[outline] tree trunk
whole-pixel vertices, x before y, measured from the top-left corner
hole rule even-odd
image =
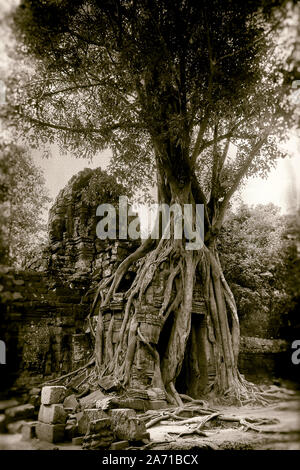
[[[204,245],[200,250],[186,250],[184,237],[180,240],[174,239],[174,218],[170,216],[170,239],[161,238],[155,245],[149,240],[128,259],[121,264],[114,275],[100,284],[97,299],[94,303],[94,308],[99,308],[98,324],[95,334],[95,354],[97,369],[97,383],[106,390],[113,387],[130,388],[161,388],[166,394],[168,401],[177,405],[183,405],[175,386],[183,392],[191,391],[194,399],[209,393],[234,396],[240,401],[247,392],[247,385],[239,374],[237,366],[239,343],[239,324],[234,298],[224,278],[215,245],[211,238],[208,246]],[[111,301],[119,295],[118,287],[123,276],[134,261],[138,263],[137,273],[129,290],[125,294],[125,309],[117,343],[113,344],[112,337],[114,315],[112,314],[108,329],[103,328],[103,319]],[[195,204],[190,185],[179,188],[172,181],[169,185],[170,204]],[[191,367],[191,361],[195,373],[180,375],[184,363]],[[165,188],[161,186],[160,190],[166,200]],[[189,381],[183,385],[180,380]],[[203,306],[199,314],[199,305]],[[194,299],[196,293],[198,301]]]

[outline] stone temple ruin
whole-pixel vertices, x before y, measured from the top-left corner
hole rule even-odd
[[[138,246],[139,241],[99,240],[96,235],[96,226],[99,219],[96,215],[96,208],[101,201],[97,200],[91,205],[83,201],[82,194],[95,174],[95,170],[85,169],[71,179],[69,183],[59,194],[49,214],[48,230],[49,234],[49,242],[42,255],[33,261],[27,270],[17,271],[4,265],[1,269],[1,302],[5,320],[1,334],[7,345],[8,357],[5,380],[7,387],[19,389],[47,378],[50,379],[71,371],[85,362],[91,351],[89,328],[86,320],[94,294],[95,287],[101,279],[110,276],[120,262]],[[122,308],[117,302],[112,307],[115,313],[114,335],[121,320]],[[102,198],[109,201],[110,194]],[[108,314],[104,323],[110,322]]]
[[[104,377],[99,384],[98,390],[86,389],[84,375],[69,383],[68,390],[60,386],[50,386],[51,381],[86,364],[93,351],[91,328],[96,322],[96,316],[91,318],[91,324],[87,319],[99,280],[110,276],[121,262],[140,245],[140,240],[100,240],[96,235],[96,226],[99,220],[96,214],[96,207],[102,202],[109,202],[112,196],[108,186],[103,185],[102,200],[86,197],[86,191],[93,188],[94,179],[106,176],[100,169],[95,170],[85,169],[71,179],[67,186],[60,192],[49,214],[49,242],[42,255],[23,271],[17,271],[3,265],[0,270],[0,294],[2,322],[0,329],[0,338],[4,340],[7,348],[7,364],[1,369],[1,398],[19,397],[13,406],[4,406],[0,410],[0,431],[14,429],[22,423],[24,438],[31,438],[37,433],[40,439],[52,442],[75,439],[76,443],[82,442],[85,448],[106,448],[114,444],[116,449],[128,446],[128,442],[143,441],[148,438],[145,427],[136,415],[136,411],[143,412],[167,406],[163,390],[151,386],[155,367],[153,357],[143,343],[139,344],[137,355],[133,364],[126,396],[118,397],[104,394],[114,391],[114,385]],[[194,383],[193,378],[202,368],[201,360],[189,361],[190,357],[201,358],[201,345],[194,341],[205,329],[205,304],[201,292],[196,291],[194,296],[192,329],[187,348],[187,354],[176,386],[179,392],[198,397],[202,381]],[[166,341],[157,316],[157,312],[162,302],[167,275],[163,263],[147,293],[145,303],[139,313],[140,331],[144,338],[161,352]],[[108,355],[113,354],[124,316],[124,294],[133,278],[136,268],[134,264],[120,284],[119,290],[103,312],[103,352]],[[240,361],[240,368],[246,375],[251,364],[257,376],[260,356],[266,352],[273,357],[267,359],[269,368],[274,368],[275,356],[285,350],[284,342],[268,344],[268,340],[261,340],[259,349],[257,341],[255,350],[250,338],[242,338]],[[46,382],[50,385],[41,391],[41,384]],[[259,359],[253,362],[253,351]],[[77,391],[76,398],[72,387]]]

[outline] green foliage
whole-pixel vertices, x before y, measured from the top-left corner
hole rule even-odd
[[[32,256],[36,255],[42,242],[46,242],[46,226],[42,219],[43,212],[50,201],[45,186],[45,182],[41,170],[36,167],[30,155],[21,147],[12,143],[0,142],[0,212],[1,230],[0,232],[1,262],[19,267],[25,264]]]
[[[23,0],[15,16],[16,32],[20,40],[21,56],[31,57],[30,69],[12,80],[7,92],[10,105],[9,116],[34,147],[59,141],[61,150],[80,156],[93,157],[95,153],[109,146],[113,153],[111,171],[120,175],[124,184],[137,191],[155,183],[158,161],[165,168],[168,164],[179,180],[187,177],[187,166],[195,167],[200,182],[206,195],[217,191],[217,186],[226,184],[227,190],[240,180],[240,171],[244,168],[243,175],[257,173],[265,175],[279,156],[278,142],[284,135],[291,121],[290,107],[287,99],[291,86],[285,84],[285,58],[276,51],[277,32],[287,14],[286,2],[278,0],[253,0],[247,3],[236,0],[157,0],[153,1],[99,0]],[[226,139],[226,135],[239,149],[236,160],[221,163]],[[216,124],[218,128],[218,175],[212,178],[213,158],[211,143]],[[248,153],[265,132],[278,137],[264,142],[248,165]]]
[[[284,228],[284,224],[278,208],[272,204],[250,207],[245,204],[241,204],[236,213],[230,212],[226,219],[224,229],[221,230],[222,258],[224,269],[228,277],[234,282],[238,279],[241,286],[255,290],[265,282],[260,273],[265,273],[273,271],[280,258],[282,246],[282,237]]]
[[[81,194],[80,192],[82,201],[89,205],[93,207],[98,203],[102,202],[114,204],[119,202],[119,196],[130,196],[127,191],[125,187],[121,184],[116,182],[114,177],[101,170],[101,168],[98,168],[93,171],[87,185],[84,181],[81,181],[82,189]],[[78,191],[79,188],[75,185],[73,190]]]
[[[225,276],[232,288],[238,307],[238,312],[247,335],[251,336],[251,328],[253,336],[263,336],[267,334],[275,336],[282,335],[287,336],[300,319],[294,316],[299,304],[300,288],[300,269],[295,240],[299,239],[299,225],[297,231],[296,217],[280,215],[279,208],[271,204],[252,207],[243,204],[235,211],[228,214],[220,234],[220,243],[222,247],[222,253],[221,260]]]
[[[300,213],[298,209],[296,213],[287,215],[285,218],[284,245],[282,255],[282,263],[277,265],[275,276],[278,281],[279,287],[284,291],[286,295],[279,304],[278,309],[284,317],[283,327],[282,331],[284,336],[291,340],[299,337],[300,329],[300,317],[299,313],[300,299]]]

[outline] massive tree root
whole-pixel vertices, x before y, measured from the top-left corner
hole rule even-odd
[[[168,239],[161,239],[155,248],[146,255],[140,258],[137,272],[134,280],[130,288],[125,294],[126,303],[124,316],[117,343],[113,349],[110,337],[111,324],[106,335],[106,347],[103,349],[103,323],[102,318],[103,310],[117,293],[117,289],[122,277],[126,271],[122,265],[112,277],[103,283],[98,291],[101,298],[97,326],[95,333],[95,343],[96,361],[99,378],[110,376],[125,388],[130,379],[131,368],[134,361],[137,349],[141,345],[145,347],[155,363],[151,387],[164,389],[171,402],[182,404],[181,400],[174,387],[174,381],[182,363],[186,343],[190,330],[193,287],[196,262],[192,253],[182,254],[180,246]],[[168,277],[162,303],[157,311],[156,324],[162,329],[170,314],[174,314],[174,325],[171,331],[168,348],[172,355],[172,361],[168,361],[169,378],[160,372],[165,369],[161,364],[161,358],[155,346],[145,339],[140,329],[139,314],[143,311],[145,294],[160,266],[166,262],[168,266]],[[129,269],[129,263],[125,268]],[[111,325],[114,321],[112,316]]]
[[[143,447],[144,450],[159,445],[166,445],[175,441],[175,439],[178,445],[178,439],[189,437],[205,438],[204,441],[197,439],[197,445],[206,442],[206,438],[213,438],[214,435],[219,433],[220,429],[227,428],[239,428],[245,432],[250,431],[265,434],[275,434],[281,432],[286,432],[276,428],[264,427],[279,424],[279,420],[275,418],[259,417],[245,417],[233,415],[225,415],[222,411],[209,408],[204,404],[195,405],[194,401],[187,403],[180,407],[154,411],[148,411],[139,417],[144,421],[148,430],[158,425],[165,426],[170,426],[170,430],[165,435],[165,440],[159,442],[153,441]],[[213,446],[212,442],[208,441],[207,444]]]
[[[132,254],[121,263],[114,274],[100,282],[94,300],[89,317],[90,329],[94,339],[94,354],[87,365],[56,380],[61,380],[83,393],[109,382],[117,389],[124,390],[132,385],[132,373],[139,349],[144,348],[145,353],[154,363],[154,371],[148,388],[158,388],[164,391],[168,401],[178,407],[183,407],[182,397],[176,390],[176,382],[181,370],[192,325],[193,297],[195,285],[200,284],[206,307],[206,330],[204,336],[194,340],[205,343],[201,350],[205,356],[205,367],[213,370],[212,380],[202,390],[202,395],[217,397],[243,405],[254,401],[264,405],[270,403],[258,387],[246,381],[240,374],[237,366],[239,347],[239,323],[234,298],[224,277],[216,250],[212,247],[203,246],[199,251],[186,251],[181,240],[163,237],[157,242],[149,238]],[[148,340],[143,333],[141,315],[147,314],[149,307],[146,301],[147,291],[162,268],[165,274],[165,281],[161,302],[151,306],[152,312],[155,306],[155,316],[154,320],[159,337],[169,318],[167,341],[160,351],[156,344]],[[113,342],[114,314],[111,315],[108,329],[104,329],[104,316],[112,300],[121,295],[125,300],[124,314],[117,341]],[[125,292],[120,293],[118,289],[122,280],[134,262],[136,267],[136,273],[130,288]],[[93,315],[98,312],[96,329],[93,328]]]

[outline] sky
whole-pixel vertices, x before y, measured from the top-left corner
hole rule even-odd
[[[300,203],[300,139],[295,134],[291,133],[290,139],[285,146],[288,154],[287,158],[278,160],[275,168],[271,170],[266,179],[255,177],[249,178],[241,192],[242,201],[250,205],[273,203],[281,208],[282,213],[286,213],[299,207]]]
[[[248,179],[246,183],[240,191],[240,199],[244,202],[250,205],[265,204],[271,202],[280,207],[283,214],[300,207],[300,138],[291,132],[290,139],[286,144],[286,148],[289,156],[284,159],[279,159],[275,168],[271,170],[267,178],[253,177]],[[43,171],[49,193],[53,203],[60,190],[64,188],[72,176],[85,168],[95,168],[100,167],[105,170],[109,163],[111,156],[111,152],[107,150],[95,156],[92,162],[86,159],[81,159],[73,157],[69,155],[60,156],[57,148],[52,145],[52,157],[46,159],[42,156],[42,152],[37,151],[33,151],[32,155],[35,162]],[[147,234],[148,226],[147,210],[141,206],[137,208],[141,222],[141,227],[143,234]]]
[[[52,144],[51,151],[52,156],[48,158],[44,158],[41,151],[36,150],[32,151],[31,154],[36,165],[42,169],[51,198],[55,199],[60,190],[64,188],[73,175],[86,168],[94,168],[101,167],[104,171],[107,167],[111,157],[111,152],[108,150],[94,157],[92,162],[86,159],[76,158],[69,154],[61,156],[56,146]]]
[[[295,134],[291,133],[290,139],[285,146],[288,154],[287,158],[278,160],[275,168],[270,171],[267,179],[256,177],[249,178],[240,192],[242,200],[249,205],[264,204],[271,202],[280,207],[283,213],[287,212],[291,209],[291,205],[300,204],[300,138]],[[109,163],[111,156],[111,152],[107,150],[95,156],[92,162],[86,159],[75,158],[70,155],[60,156],[58,148],[54,144],[51,148],[52,157],[48,158],[42,157],[42,152],[36,150],[31,152],[35,162],[43,171],[50,197],[54,200],[62,188],[65,187],[72,176],[85,168],[95,168],[100,167],[105,170]],[[289,196],[292,187],[296,187],[297,201],[291,201]]]

